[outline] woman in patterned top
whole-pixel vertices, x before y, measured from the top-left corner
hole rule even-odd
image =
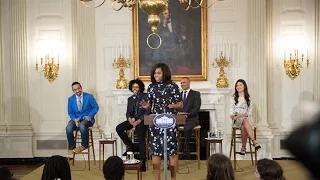
[[[246,144],[248,136],[253,142],[253,146],[254,146],[256,150],[260,149],[261,147],[256,141],[254,138],[252,128],[253,123],[252,112],[252,107],[253,109],[252,103],[249,98],[250,98],[246,82],[242,79],[240,79],[236,82],[235,87],[235,92],[233,96],[235,98],[231,99],[230,106],[230,116],[233,121],[233,127],[239,127],[241,130],[242,147],[241,150],[240,155],[245,155],[246,149]]]
[[[181,98],[178,85],[171,80],[171,73],[169,67],[163,63],[159,63],[154,66],[151,71],[151,82],[152,82],[149,86],[147,91],[148,95],[148,102],[142,101],[140,105],[144,108],[151,108],[151,113],[154,114],[168,113],[173,114],[177,114],[177,109],[183,108],[182,98]],[[167,151],[165,152],[163,148],[164,141],[163,137],[164,133],[164,129],[161,129],[153,125],[150,125],[150,150],[151,152],[154,171],[155,180],[160,180],[160,169],[161,157],[163,157],[164,153],[169,153],[170,165],[171,179],[174,180],[176,179],[176,169],[175,169],[178,160],[177,149],[177,131],[176,127],[174,127],[167,129]]]

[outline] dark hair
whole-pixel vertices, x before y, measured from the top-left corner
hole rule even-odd
[[[245,97],[244,97],[246,101],[248,106],[250,106],[250,101],[251,103],[250,98],[250,96],[248,92],[247,84],[246,84],[245,80],[241,79],[239,79],[235,84],[235,92],[233,96],[234,96],[235,105],[237,105],[239,97],[239,93],[236,88],[238,83],[241,82],[244,86],[244,91]]]
[[[167,64],[163,63],[159,63],[155,65],[152,68],[150,76],[152,84],[153,83],[157,83],[154,77],[154,74],[157,68],[161,68],[163,75],[163,84],[171,84],[172,82],[171,77],[171,73],[170,69]]]
[[[143,82],[138,78],[134,80],[131,80],[129,83],[129,89],[132,93],[132,88],[133,84],[138,84],[139,86],[139,90],[140,92],[144,92],[145,88],[145,86]]]
[[[120,157],[116,156],[110,156],[105,162],[103,166],[103,168],[104,178],[107,180],[122,180],[124,175],[125,169],[123,162],[123,161]]]
[[[260,176],[260,179],[267,180],[286,180],[284,176],[283,178],[283,171],[281,167],[276,161],[268,159],[261,159],[257,161],[257,163],[256,167],[258,172]]]
[[[209,157],[207,167],[207,180],[234,180],[234,173],[231,162],[229,158],[222,154],[216,153],[218,154],[214,154]]]
[[[59,178],[62,180],[71,180],[71,177],[70,166],[66,158],[58,155],[53,155],[55,156],[52,156],[48,159],[47,159],[45,163],[41,180],[54,180],[58,178]]]
[[[9,167],[3,166],[5,167],[0,167],[0,180],[14,180],[13,175],[8,168]]]
[[[78,85],[82,88],[81,84],[78,82],[73,82],[71,86],[72,88],[74,85]]]

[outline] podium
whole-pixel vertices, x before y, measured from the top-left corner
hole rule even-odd
[[[145,115],[144,118],[144,125],[148,125],[153,124],[153,121],[156,116],[160,114],[151,114],[149,115]],[[176,124],[186,124],[186,119],[185,115],[179,115],[169,114],[172,115],[174,117],[175,117],[176,120]]]
[[[177,115],[164,113],[162,114],[155,114],[145,115],[144,118],[144,125],[149,125],[153,124],[157,127],[163,129],[165,129],[164,132],[164,138],[163,136],[164,141],[163,145],[164,151],[164,180],[167,180],[167,140],[166,135],[167,137],[167,133],[166,129],[172,128],[173,127],[177,124],[185,124],[186,122],[186,116],[184,115]]]

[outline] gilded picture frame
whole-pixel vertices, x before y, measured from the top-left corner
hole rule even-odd
[[[180,33],[176,33],[178,38],[168,38],[166,43],[166,30],[162,30],[166,21],[163,19],[166,19],[165,12],[159,15],[161,19],[158,28],[158,32],[162,41],[161,48],[154,50],[147,46],[147,37],[151,32],[150,26],[147,21],[147,15],[140,9],[138,5],[135,8],[133,12],[133,54],[134,74],[134,78],[139,78],[143,81],[150,81],[150,75],[152,66],[160,62],[167,63],[171,70],[173,80],[178,81],[183,77],[187,77],[194,81],[207,81],[207,8],[202,8],[192,9],[185,11],[178,6],[177,1],[169,0],[169,10],[170,18],[172,26],[171,27],[172,32],[169,31],[167,34],[174,34],[174,27],[178,27]],[[173,51],[172,44],[177,44],[177,50]],[[168,41],[172,39],[181,39],[172,43]],[[178,14],[179,14],[179,18],[174,19],[174,13]],[[174,26],[174,22],[178,22],[179,26]],[[166,29],[170,29],[168,25]],[[183,37],[184,33],[187,36]],[[186,19],[184,21],[180,19]],[[182,23],[186,22],[185,25]]]

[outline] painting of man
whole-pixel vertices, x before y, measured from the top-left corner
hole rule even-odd
[[[161,38],[161,46],[157,49],[151,49],[147,44],[147,38],[151,31],[147,19],[147,15],[139,8],[137,8],[137,20],[138,26],[137,26],[139,45],[138,52],[135,61],[138,72],[134,74],[139,77],[149,76],[151,67],[155,64],[162,62],[168,64],[174,76],[192,76],[197,76],[205,79],[204,75],[206,70],[204,69],[206,61],[205,53],[202,53],[204,49],[203,44],[205,44],[203,36],[204,31],[203,24],[203,14],[205,10],[201,8],[192,8],[187,11],[179,7],[179,5],[177,1],[170,0],[167,10],[160,14],[160,22],[158,26],[157,32]],[[159,43],[159,38],[156,36],[150,36],[149,43],[152,47],[156,47]]]

